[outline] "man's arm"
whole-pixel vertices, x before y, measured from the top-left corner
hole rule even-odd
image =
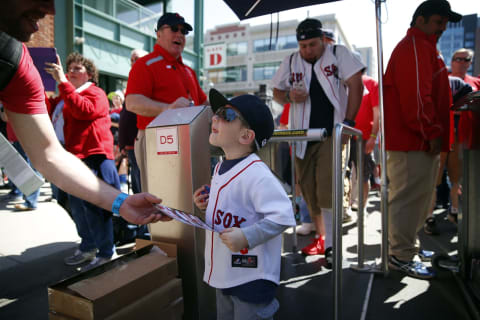
[[[50,181],[68,193],[88,201],[111,212],[113,201],[119,195],[120,191],[103,182],[93,174],[91,170],[76,157],[63,149],[55,135],[48,114],[37,114],[31,115],[12,112],[7,110],[7,115],[19,141],[31,160],[34,167],[38,170]],[[128,197],[120,208],[120,214],[127,220],[136,224],[143,224],[157,221],[163,218],[158,212],[153,205],[162,201],[151,195],[144,193]]]
[[[362,73],[363,72],[359,71],[346,80],[345,83],[348,88],[348,97],[347,108],[345,116],[345,119],[354,120],[359,109],[363,96],[363,92],[364,88],[362,80]]]
[[[273,90],[273,96],[275,101],[283,105],[287,103],[301,103],[306,101],[308,97],[308,92],[304,91],[305,90],[300,90],[293,88],[290,90],[282,90],[275,88]]]
[[[166,110],[171,109],[187,107],[190,105],[190,101],[186,98],[182,97],[177,98],[174,102],[170,104],[157,101],[140,94],[128,94],[125,101],[127,110],[141,116],[148,117],[155,117]]]
[[[372,152],[375,146],[376,138],[378,134],[379,128],[379,108],[380,107],[376,106],[372,108],[373,114],[373,120],[372,129],[370,137],[367,137],[367,142],[365,148],[365,153],[368,154]]]

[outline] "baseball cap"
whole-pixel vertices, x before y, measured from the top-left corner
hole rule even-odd
[[[310,39],[316,37],[320,37],[323,35],[322,28],[322,24],[319,20],[315,19],[308,18],[304,20],[297,26],[296,33],[297,41]]]
[[[322,29],[322,30],[324,37],[329,38],[327,39],[335,40],[335,34],[333,30],[329,29]]]
[[[157,23],[157,27],[156,31],[157,31],[164,25],[175,26],[179,25],[183,25],[184,26],[186,30],[190,31],[194,30],[190,24],[186,23],[184,18],[180,14],[176,13],[167,12],[160,17]]]
[[[220,92],[215,89],[211,89],[209,92],[209,99],[211,107],[214,113],[220,108],[228,104],[236,108],[241,115],[255,133],[255,137],[257,150],[265,145],[272,135],[274,130],[274,126],[273,117],[267,105],[260,99],[256,96],[247,94],[238,96],[231,99],[230,100],[223,96]]]
[[[417,8],[413,16],[413,22],[419,16],[428,16],[433,14],[437,14],[443,17],[448,17],[448,21],[454,22],[458,22],[462,19],[462,15],[452,11],[449,2],[445,0],[427,0],[420,4]]]

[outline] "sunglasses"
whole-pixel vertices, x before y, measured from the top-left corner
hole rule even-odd
[[[175,33],[179,31],[184,35],[188,35],[189,32],[190,31],[184,28],[180,28],[179,26],[171,26],[167,25],[167,26],[164,27],[166,28],[170,28],[173,33]]]
[[[233,109],[231,108],[220,107],[215,113],[215,115],[224,120],[228,122],[231,122],[238,118],[243,122],[246,123],[242,116]]]
[[[453,61],[460,62],[469,62],[473,59],[469,58],[467,58],[457,57],[453,59]]]

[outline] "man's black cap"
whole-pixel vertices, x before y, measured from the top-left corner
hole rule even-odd
[[[228,104],[236,108],[252,130],[255,132],[255,137],[257,150],[265,145],[272,135],[274,130],[274,126],[273,117],[267,105],[260,99],[256,96],[247,94],[235,97],[229,100],[226,98],[219,92],[215,89],[211,89],[209,92],[209,99],[211,107],[214,113],[220,108]]]
[[[315,19],[308,18],[304,20],[297,26],[296,33],[297,41],[310,39],[316,37],[320,37],[323,35],[322,28],[322,24],[319,20]]]
[[[434,14],[437,14],[443,17],[448,17],[448,21],[453,22],[458,22],[462,19],[462,15],[452,11],[449,2],[445,0],[427,0],[420,4],[416,10],[413,16],[413,23],[418,16],[430,16]]]
[[[168,12],[166,13],[160,17],[157,23],[157,31],[164,25],[175,26],[179,25],[183,25],[184,26],[186,30],[190,31],[194,30],[190,24],[186,23],[184,17],[183,17],[177,13],[174,13]]]

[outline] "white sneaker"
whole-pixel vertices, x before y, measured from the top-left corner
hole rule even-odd
[[[302,235],[307,235],[311,233],[313,231],[315,231],[315,227],[313,223],[302,223],[302,225],[296,229],[296,233]]]

